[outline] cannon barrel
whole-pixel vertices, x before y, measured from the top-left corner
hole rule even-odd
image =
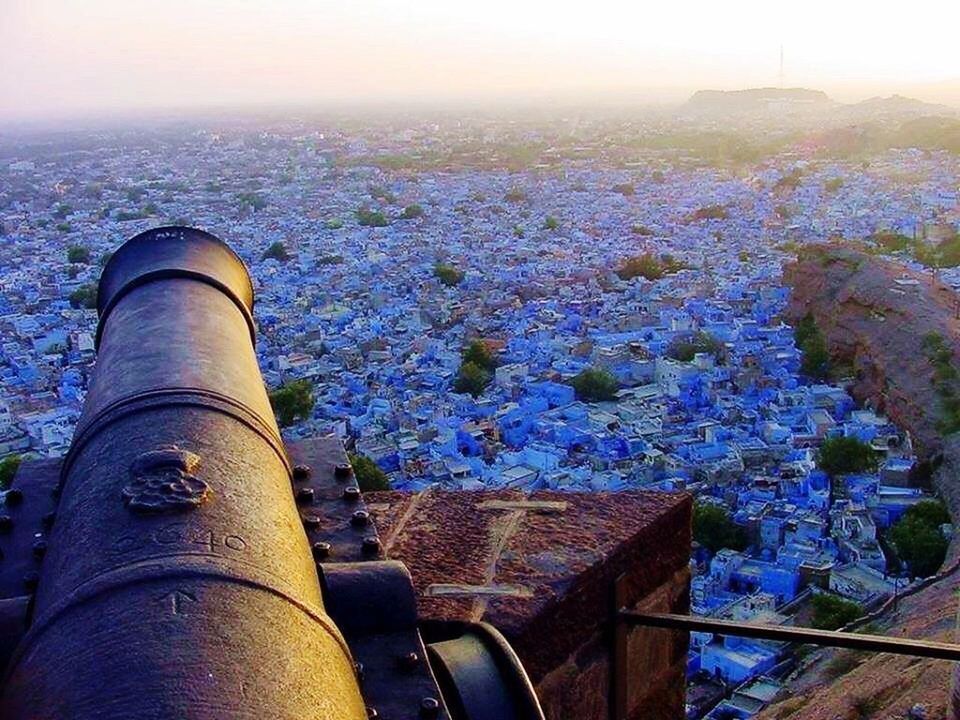
[[[292,494],[289,463],[254,355],[253,287],[241,260],[218,238],[198,230],[173,226],[141,233],[119,249],[105,268],[99,289],[98,360],[84,410],[61,473],[59,505],[33,606],[30,627],[9,664],[0,715],[8,720],[215,718],[353,720],[367,717],[348,646],[325,610],[316,569]]]

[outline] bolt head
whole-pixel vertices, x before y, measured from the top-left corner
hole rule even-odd
[[[366,710],[367,718],[370,720],[374,720],[380,717],[379,712],[373,707],[367,707]]]
[[[19,505],[23,500],[23,495],[22,491],[16,488],[8,490],[5,494],[4,501],[7,506],[12,506]]]
[[[402,669],[410,671],[416,668],[420,660],[419,654],[415,652],[409,652],[399,657],[399,664]]]
[[[343,496],[345,500],[351,501],[355,501],[360,499],[361,494],[359,488],[352,486],[350,486],[343,489]]]
[[[334,469],[334,478],[340,480],[345,480],[349,478],[353,475],[353,467],[348,463],[338,463]]]
[[[307,529],[314,530],[320,527],[322,523],[322,518],[316,515],[306,515],[302,517],[302,523]]]
[[[56,517],[55,512],[49,512],[44,515],[42,519],[42,523],[44,527],[48,529],[52,527],[55,521]]]
[[[302,482],[310,479],[312,472],[311,466],[304,464],[299,464],[293,467],[293,480],[297,482]]]
[[[24,574],[23,581],[24,585],[27,590],[32,591],[36,589],[39,579],[39,575],[36,571],[31,571]]]
[[[312,504],[314,500],[315,492],[313,488],[309,487],[301,487],[296,492],[296,502],[299,504]]]
[[[381,550],[381,543],[378,537],[367,537],[363,539],[361,548],[364,554],[369,555],[378,555]]]
[[[13,526],[13,522],[12,518],[8,515],[4,514],[5,515],[0,515],[0,533],[6,533],[10,532]]]
[[[419,714],[421,718],[429,719],[438,717],[440,709],[440,704],[438,700],[432,697],[426,697],[421,700]]]
[[[312,553],[314,558],[318,560],[326,559],[331,554],[331,544],[327,542],[317,542],[312,545]]]
[[[33,554],[36,559],[42,559],[46,553],[47,549],[47,543],[42,540],[38,540],[33,544],[32,549]]]
[[[357,510],[352,514],[351,523],[353,526],[362,527],[369,524],[370,517],[368,512],[364,510]]]

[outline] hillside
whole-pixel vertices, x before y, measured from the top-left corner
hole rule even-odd
[[[788,313],[793,322],[811,313],[826,337],[833,357],[852,366],[855,376],[852,391],[859,400],[883,411],[912,434],[917,452],[934,470],[932,481],[948,503],[954,518],[960,517],[960,440],[957,433],[943,435],[942,430],[950,412],[942,392],[942,369],[948,362],[952,368],[960,342],[960,322],[955,315],[955,293],[925,275],[907,271],[900,265],[845,246],[833,244],[811,247],[785,269],[785,280],[793,291]],[[872,655],[826,649],[808,655],[789,688],[791,697],[761,713],[762,720],[817,720],[903,717],[915,703],[924,704],[929,719],[946,716],[952,680],[951,663],[882,654]],[[871,621],[868,632],[954,642],[959,584],[956,541],[939,579],[889,605]],[[925,341],[935,333],[942,339],[949,361],[931,362]]]
[[[768,87],[732,91],[702,90],[695,93],[682,108],[686,112],[697,114],[746,114],[762,112],[785,106],[806,107],[825,107],[833,105],[833,101],[822,91],[800,88],[777,88]]]

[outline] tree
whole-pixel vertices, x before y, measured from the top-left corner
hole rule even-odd
[[[98,291],[97,285],[91,283],[83,285],[72,292],[69,297],[70,307],[77,308],[95,309],[97,307]]]
[[[570,382],[575,391],[577,398],[586,402],[593,402],[611,400],[615,399],[615,394],[619,386],[615,377],[605,369],[595,368],[587,368],[574,377]]]
[[[721,342],[707,332],[700,331],[690,335],[680,336],[672,340],[666,351],[667,356],[679,361],[686,362],[692,361],[696,354],[705,353],[716,357],[719,353],[723,346]]]
[[[928,500],[921,502],[909,509],[890,531],[890,539],[894,545],[898,556],[906,563],[914,577],[927,577],[936,573],[945,559],[948,543],[940,529],[941,525],[951,522],[943,502]]]
[[[86,264],[90,262],[90,251],[86,247],[79,245],[71,245],[67,251],[67,258],[69,263],[74,264]]]
[[[285,427],[292,425],[298,420],[307,419],[312,412],[315,402],[312,387],[309,381],[304,379],[288,382],[269,393],[270,401],[280,426]]]
[[[830,355],[824,337],[812,315],[808,313],[797,325],[794,330],[795,343],[802,353],[800,370],[805,375],[816,380],[824,380],[830,372]]]
[[[852,436],[832,436],[824,440],[817,454],[817,465],[832,477],[838,475],[862,472],[875,469],[878,461],[876,452],[867,444]]]
[[[262,259],[274,259],[280,262],[284,262],[290,258],[289,254],[284,245],[281,241],[275,241],[270,245],[262,255]]]
[[[412,204],[405,207],[401,214],[401,219],[414,219],[422,217],[424,213],[423,207],[418,204]]]
[[[349,457],[359,488],[363,492],[389,490],[390,486],[387,476],[372,459],[366,456],[358,454],[350,453]]]
[[[657,257],[651,253],[645,253],[626,259],[616,273],[623,280],[628,280],[641,276],[648,280],[656,280],[685,268],[686,265],[670,256]]]
[[[475,363],[469,362],[465,362],[461,364],[457,377],[454,382],[454,390],[458,393],[469,393],[474,397],[478,397],[492,380],[492,375],[487,371]]]
[[[262,210],[267,206],[267,201],[263,196],[255,192],[244,192],[239,194],[238,200],[242,208],[248,207],[255,212]]]
[[[733,521],[727,509],[715,504],[698,502],[694,508],[692,527],[694,540],[713,554],[725,548],[739,551],[745,549],[748,543],[745,531]]]
[[[11,454],[0,460],[0,488],[7,488],[12,481],[23,459],[21,455],[17,454]]]
[[[823,594],[813,596],[813,615],[812,624],[815,629],[836,630],[854,621],[864,614],[864,609],[859,604],[833,595]]]
[[[379,210],[372,210],[366,206],[362,206],[356,211],[356,215],[359,225],[367,227],[384,227],[389,225],[389,222],[385,215]]]
[[[449,287],[453,287],[459,284],[465,277],[464,273],[452,266],[442,263],[437,263],[434,268],[434,276],[438,278],[441,283]]]
[[[462,351],[462,363],[472,363],[485,370],[492,371],[496,366],[496,361],[486,344],[480,340],[474,340]]]

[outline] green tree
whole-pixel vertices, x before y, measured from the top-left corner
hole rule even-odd
[[[695,333],[676,337],[669,345],[666,352],[667,356],[679,361],[686,362],[691,362],[696,354],[705,353],[716,357],[723,347],[722,343],[709,333],[701,331]]]
[[[70,294],[69,299],[70,305],[74,308],[96,309],[97,305],[98,291],[97,284],[85,284],[75,290]]]
[[[284,262],[290,258],[289,254],[284,245],[281,241],[275,241],[266,249],[262,256],[262,259],[274,259],[280,262]]]
[[[813,597],[812,605],[813,609],[812,625],[815,629],[835,630],[852,622],[864,614],[864,609],[857,603],[827,594],[818,594]]]
[[[269,393],[269,398],[278,422],[281,427],[287,427],[299,420],[307,419],[312,412],[315,401],[311,383],[304,379],[285,383]]]
[[[492,379],[491,373],[475,363],[469,362],[465,362],[461,364],[457,377],[454,382],[454,390],[458,393],[468,393],[477,398],[489,384]]]
[[[390,490],[390,484],[386,474],[380,468],[372,459],[366,456],[358,454],[350,453],[349,457],[359,488],[362,492]]]
[[[587,402],[594,402],[611,400],[615,399],[615,394],[618,389],[619,385],[615,377],[607,370],[600,368],[587,368],[576,375],[570,382],[574,389],[578,399]]]
[[[67,258],[69,263],[74,264],[86,264],[90,262],[90,252],[88,248],[80,245],[71,245],[67,251]]]
[[[686,265],[670,256],[657,257],[651,253],[645,253],[640,255],[627,258],[616,272],[622,280],[628,280],[641,276],[648,280],[656,280],[685,268]]]
[[[694,540],[713,554],[724,548],[740,551],[746,548],[748,543],[745,531],[733,521],[728,510],[721,506],[711,503],[697,502],[694,508],[692,526]]]
[[[462,351],[462,363],[472,363],[485,370],[492,371],[497,365],[496,361],[486,344],[480,340],[474,340]]]
[[[943,563],[949,543],[940,530],[940,525],[951,522],[943,502],[929,500],[921,502],[909,509],[890,531],[889,537],[895,547],[898,556],[906,563],[914,577],[927,577],[935,574]]]
[[[424,213],[423,207],[418,204],[412,204],[405,207],[401,214],[401,219],[414,219],[422,217]]]
[[[817,465],[832,477],[843,474],[856,473],[874,470],[877,466],[878,460],[877,453],[867,444],[852,436],[830,436],[823,441],[817,454]]]
[[[795,343],[802,353],[800,371],[805,375],[816,380],[824,380],[830,372],[830,355],[824,337],[812,315],[808,313],[797,325],[794,330]]]
[[[243,192],[238,195],[238,200],[242,208],[249,208],[255,212],[262,210],[267,206],[267,201],[263,196],[255,192]]]
[[[463,272],[452,266],[442,263],[437,263],[434,268],[434,276],[438,278],[441,283],[449,287],[457,286],[463,280],[465,276]]]
[[[384,227],[390,224],[385,215],[380,210],[372,210],[365,206],[361,206],[356,212],[356,217],[359,225],[367,227]]]
[[[0,461],[0,488],[8,488],[11,482],[23,460],[22,456],[18,454],[9,454]]]

